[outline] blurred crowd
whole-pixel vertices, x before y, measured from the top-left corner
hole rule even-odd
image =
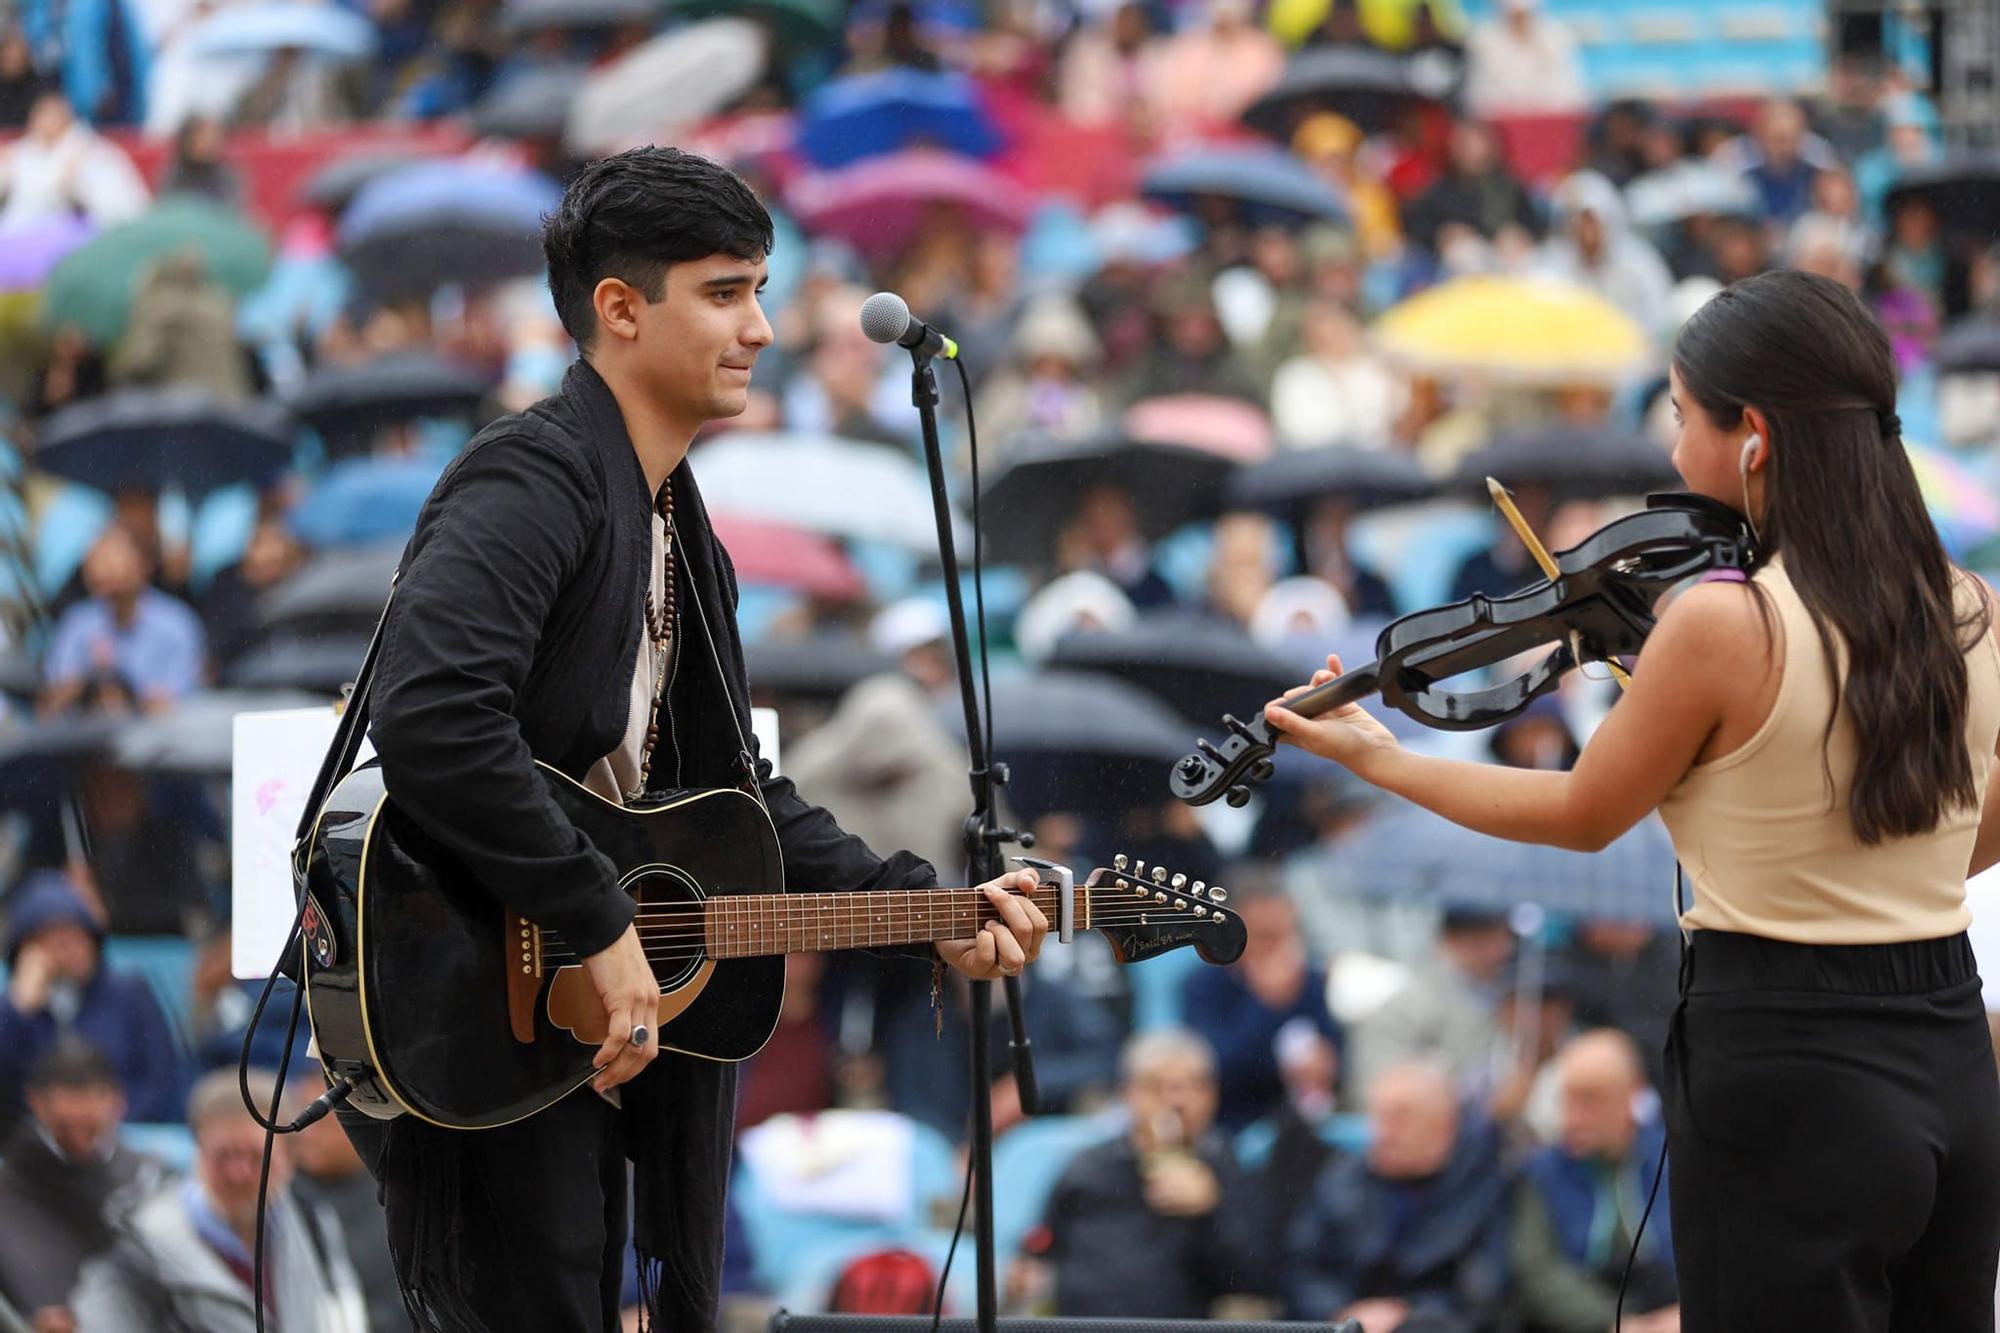
[[[423,495],[480,423],[553,392],[572,353],[541,283],[537,223],[579,161],[640,142],[671,142],[727,160],[759,188],[778,224],[766,301],[776,332],[743,417],[706,431],[690,461],[738,569],[753,691],[780,714],[784,771],[875,847],[911,847],[957,876],[966,791],[956,679],[907,368],[860,332],[861,300],[887,288],[960,342],[969,404],[945,369],[945,451],[966,535],[977,504],[1004,805],[1045,855],[1087,871],[1121,853],[1229,888],[1250,945],[1225,969],[1183,951],[1123,968],[1098,936],[1046,952],[1023,983],[1045,1115],[1026,1118],[1001,1039],[977,1083],[1000,1130],[1001,1239],[1010,1307],[1072,1315],[1351,1315],[1373,1333],[1603,1333],[1623,1290],[1627,1329],[1678,1328],[1656,1091],[1677,963],[1668,844],[1651,825],[1600,857],[1511,857],[1291,756],[1243,809],[1167,801],[1167,768],[1195,739],[1305,677],[1330,648],[1360,662],[1393,616],[1535,578],[1527,552],[1490,514],[1483,478],[1497,474],[1553,549],[1673,484],[1665,364],[1678,325],[1722,284],[1783,264],[1838,277],[1880,314],[1902,365],[1904,436],[1947,547],[1972,569],[2000,569],[2000,177],[1948,144],[1922,72],[1867,50],[1835,54],[1810,97],[1636,98],[1598,86],[1566,21],[1532,0],[1204,0],[915,3],[371,0],[367,5],[166,0],[18,0],[0,35],[1,232],[0,905],[0,1298],[34,1329],[247,1328],[259,1135],[232,1075],[257,987],[231,977],[230,734],[239,712],[333,701],[352,676]],[[778,1034],[743,1070],[730,1272],[739,1301],[886,1313],[926,1309],[950,1233],[971,1087],[965,990],[869,955],[792,956]],[[273,1309],[324,1328],[402,1327],[371,1183],[330,1119],[274,1154]],[[1570,764],[1616,689],[1584,675],[1490,733],[1401,732],[1409,744],[1526,767]],[[256,176],[271,143],[330,145],[284,192]],[[275,1068],[291,993],[281,985],[252,1057]]]

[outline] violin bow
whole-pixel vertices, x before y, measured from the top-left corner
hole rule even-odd
[[[1489,493],[1496,506],[1546,577],[1553,581],[1560,577],[1560,570],[1554,558],[1531,528],[1512,499],[1511,493],[1493,477],[1487,476],[1486,482]],[[1605,658],[1606,664],[1622,690],[1630,687],[1630,676],[1616,660]],[[1580,667],[1582,660],[1579,645],[1571,645]]]

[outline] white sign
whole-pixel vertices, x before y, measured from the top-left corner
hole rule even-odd
[[[331,705],[323,707],[240,713],[233,720],[231,973],[238,979],[261,980],[269,974],[288,935],[296,910],[289,859],[297,826],[320,765],[339,722]],[[753,729],[760,752],[777,770],[780,760],[778,713],[771,708],[754,708]],[[372,757],[372,746],[364,739],[357,763]]]

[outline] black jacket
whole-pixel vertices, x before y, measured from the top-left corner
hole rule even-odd
[[[579,780],[624,737],[650,558],[652,497],[613,394],[588,363],[573,364],[558,395],[485,428],[447,469],[419,516],[386,618],[371,696],[373,740],[393,799],[502,901],[526,918],[558,930],[585,956],[614,942],[634,914],[611,865],[562,815],[531,764],[536,758]],[[881,860],[755,756],[732,564],[714,536],[688,466],[672,474],[681,618],[653,778],[656,786],[734,786],[753,778],[777,830],[790,883],[802,888],[862,890],[935,885],[933,867],[906,851]],[[665,1051],[623,1091],[628,1152],[635,1164],[636,1247],[659,1275],[659,1327],[708,1327],[717,1301],[736,1068]],[[421,1137],[432,1166],[460,1135],[424,1133],[401,1118],[393,1131]],[[439,1197],[442,1221],[457,1201]]]
[[[515,912],[558,931],[585,956],[613,943],[632,918],[633,901],[616,887],[614,867],[564,818],[531,765],[536,758],[579,780],[623,738],[641,628],[642,589],[651,555],[652,498],[612,393],[588,363],[579,361],[567,372],[561,394],[486,427],[447,469],[426,504],[406,551],[387,621],[372,696],[372,738],[395,801]],[[790,883],[859,890],[935,885],[935,871],[914,855],[878,858],[755,756],[732,565],[713,535],[690,470],[685,464],[673,473],[681,613],[670,692],[653,770],[656,786],[740,786],[755,764],[756,781],[778,831]]]

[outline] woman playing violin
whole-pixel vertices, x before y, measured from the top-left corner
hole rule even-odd
[[[1673,1235],[1688,1333],[1991,1333],[2000,1229],[2000,1086],[1966,929],[1965,878],[2000,860],[2000,783],[1989,782],[2000,734],[2000,662],[1991,592],[1948,562],[1923,506],[1894,415],[1895,366],[1885,332],[1842,285],[1787,270],[1739,282],[1711,300],[1678,335],[1670,380],[1680,432],[1672,458],[1690,490],[1742,509],[1766,558],[1748,581],[1704,581],[1673,600],[1646,641],[1625,694],[1567,772],[1513,770],[1413,755],[1358,704],[1309,720],[1274,702],[1265,716],[1289,740],[1462,825],[1497,837],[1598,850],[1654,809],[1662,814],[1693,887],[1680,1001],[1668,1046],[1667,1110]]]

